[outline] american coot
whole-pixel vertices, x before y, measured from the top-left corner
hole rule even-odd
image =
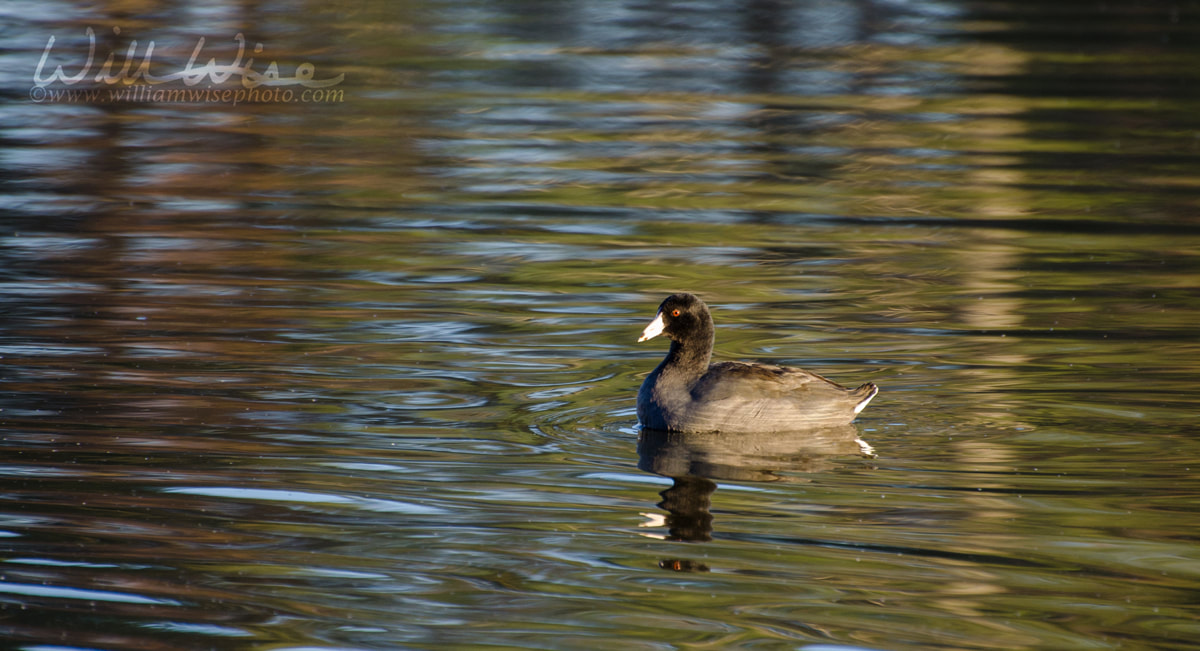
[[[668,355],[643,382],[637,397],[637,413],[643,427],[680,432],[700,432],[757,433],[786,431],[851,422],[878,392],[877,387],[870,382],[852,390],[800,368],[782,367],[755,363],[727,362],[709,365],[714,339],[714,325],[707,306],[695,295],[680,292],[663,300],[655,317],[643,332],[639,342],[664,334],[672,340]]]

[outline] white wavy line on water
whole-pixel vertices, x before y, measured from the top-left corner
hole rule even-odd
[[[125,593],[77,588],[13,583],[0,583],[0,593],[17,594],[30,596],[120,603],[166,605],[181,605],[180,601],[147,597]]]
[[[392,500],[373,499],[304,491],[268,489],[254,489],[223,487],[174,487],[162,489],[167,493],[263,501],[303,503],[308,504],[328,504],[353,506],[376,512],[399,513],[418,515],[436,515],[448,513],[443,509],[436,507]]]

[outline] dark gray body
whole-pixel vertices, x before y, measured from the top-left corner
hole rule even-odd
[[[679,431],[748,433],[792,430],[821,425],[849,424],[855,417],[859,407],[875,395],[877,388],[870,383],[851,390],[803,369],[734,362],[714,364],[700,378],[690,379],[664,368],[665,361],[644,380],[638,394],[637,409],[639,421],[646,427],[671,431]]]

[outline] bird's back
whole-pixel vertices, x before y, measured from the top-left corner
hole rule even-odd
[[[855,389],[844,387],[816,374],[798,368],[739,362],[723,362],[709,367],[708,371],[695,382],[690,391],[690,403],[684,411],[669,419],[672,428],[691,431],[758,432],[785,431],[820,425],[850,423],[877,391],[874,384],[865,384]]]

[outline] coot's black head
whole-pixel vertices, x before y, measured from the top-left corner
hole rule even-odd
[[[639,341],[645,341],[661,334],[665,334],[671,340],[682,343],[694,340],[711,345],[713,330],[712,320],[707,307],[699,298],[689,293],[677,293],[666,298],[661,304],[654,320],[645,328]]]

